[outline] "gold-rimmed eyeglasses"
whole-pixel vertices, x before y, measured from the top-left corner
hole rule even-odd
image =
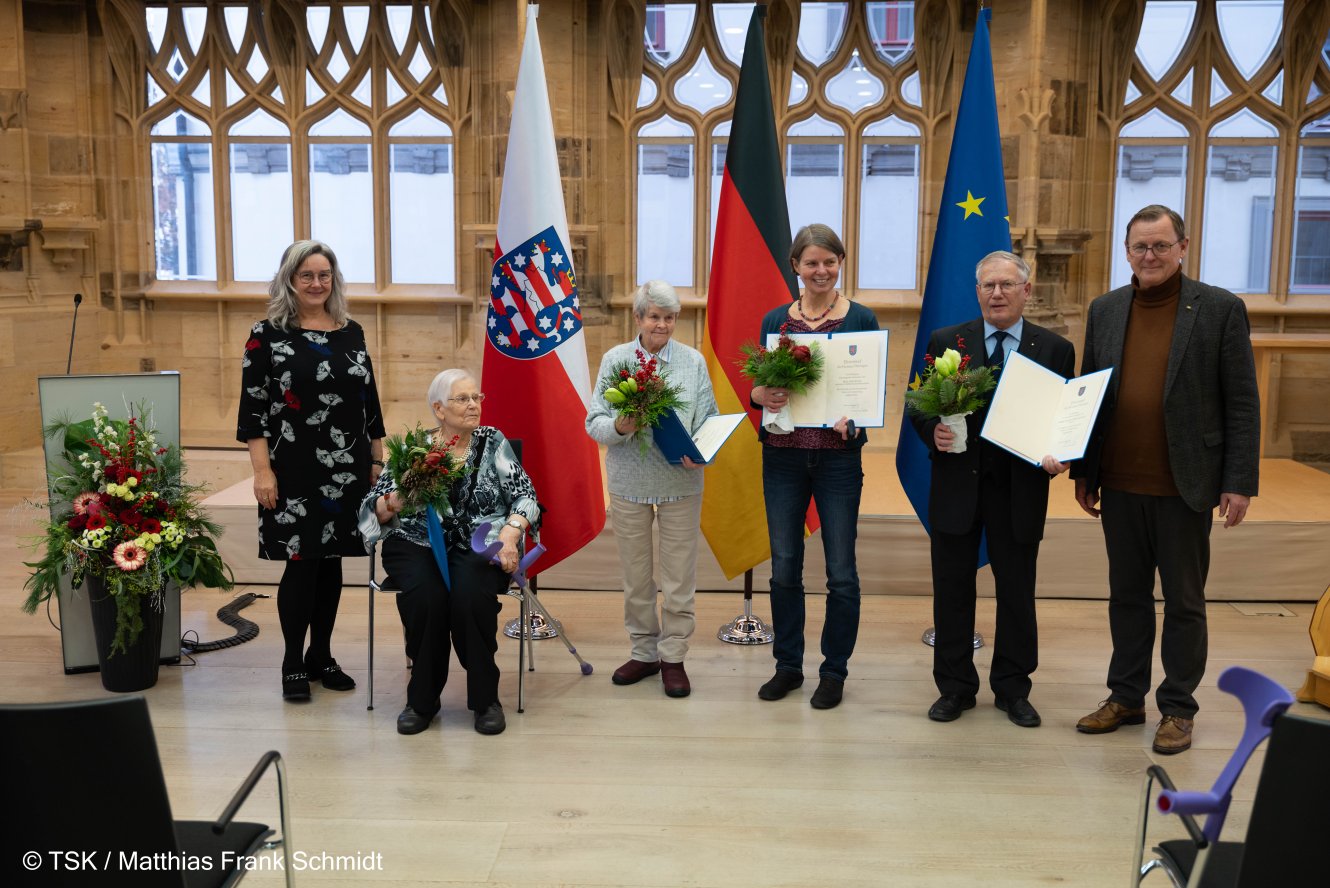
[[[317,273],[309,271],[297,272],[295,276],[297,280],[306,285],[312,284],[316,280],[320,283],[326,285],[332,281],[333,275],[331,271],[322,271]]]
[[[448,401],[464,405],[472,402],[479,404],[483,402],[486,396],[484,393],[475,393],[473,394],[463,395],[446,399]]]
[[[1128,250],[1134,257],[1143,258],[1147,253],[1151,253],[1157,257],[1165,255],[1181,242],[1179,241],[1171,243],[1160,242],[1153,244],[1137,243],[1129,246]]]

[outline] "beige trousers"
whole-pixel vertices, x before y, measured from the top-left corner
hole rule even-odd
[[[631,659],[647,662],[662,661],[676,663],[684,660],[695,625],[695,579],[702,497],[699,493],[677,501],[655,505],[635,503],[614,495],[610,497],[610,514],[617,541],[624,578],[625,600],[625,624],[632,643]],[[652,532],[652,520],[658,524],[661,607],[657,612],[657,585],[654,578]]]

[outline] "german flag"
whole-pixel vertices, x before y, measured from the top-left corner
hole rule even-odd
[[[707,470],[701,521],[702,530],[723,572],[730,579],[771,558],[762,486],[761,447],[757,433],[762,413],[749,407],[750,382],[739,375],[740,346],[757,340],[762,316],[773,307],[790,304],[798,295],[797,283],[788,259],[791,241],[787,206],[766,59],[763,19],[767,8],[759,4],[754,8],[746,38],[721,189],[709,282],[705,338],[702,346],[721,413],[748,412],[750,423],[739,426]]]

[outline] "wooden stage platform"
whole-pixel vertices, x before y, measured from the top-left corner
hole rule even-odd
[[[1265,459],[1261,464],[1261,495],[1253,501],[1245,523],[1226,531],[1217,519],[1212,536],[1212,561],[1207,596],[1214,601],[1316,601],[1330,582],[1330,475],[1290,460]],[[864,594],[931,595],[928,539],[915,518],[897,478],[892,451],[865,453],[865,482],[857,552]],[[1049,516],[1040,555],[1038,596],[1052,598],[1107,598],[1107,564],[1099,522],[1083,513],[1074,502],[1072,481],[1064,474],[1053,481]],[[282,565],[256,558],[256,515],[249,479],[229,485],[207,500],[208,508],[227,530],[222,540],[223,555],[233,567],[240,583],[277,583]],[[612,529],[608,527],[586,548],[540,576],[543,588],[617,591],[620,587],[618,558]],[[699,555],[698,588],[702,591],[742,591],[742,577],[727,581],[705,543]],[[811,580],[824,574],[819,535],[808,539],[805,576]],[[770,569],[762,564],[754,570],[754,589],[766,592]],[[980,594],[991,594],[991,575],[986,568],[980,574]]]

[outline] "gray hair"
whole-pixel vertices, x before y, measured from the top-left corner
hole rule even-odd
[[[1028,265],[1020,256],[1009,251],[1000,250],[991,252],[983,257],[977,264],[975,270],[976,284],[980,283],[980,276],[985,265],[998,261],[1006,261],[1016,265],[1021,276],[1021,283],[1028,283],[1030,276],[1030,269]]]
[[[1181,215],[1167,206],[1155,204],[1147,206],[1136,212],[1127,224],[1124,242],[1129,244],[1131,227],[1138,222],[1152,222],[1164,218],[1169,218],[1175,230],[1175,234],[1179,241],[1186,239],[1186,228],[1185,223]]]
[[[442,371],[436,375],[429,387],[427,395],[427,404],[430,410],[430,414],[433,415],[434,404],[446,402],[455,384],[464,380],[470,380],[476,382],[475,376],[468,370],[464,368],[451,368]]]
[[[333,277],[332,285],[324,307],[339,327],[344,326],[349,317],[343,277],[335,254],[327,244],[312,239],[293,242],[283,253],[279,268],[269,284],[268,320],[278,329],[285,331],[290,329],[290,325],[298,316],[298,306],[293,281],[300,266],[313,255],[322,255],[329,261]]]
[[[645,317],[651,306],[655,306],[676,314],[681,310],[681,303],[673,286],[662,280],[649,280],[641,285],[633,294],[633,310],[635,318],[639,320]]]

